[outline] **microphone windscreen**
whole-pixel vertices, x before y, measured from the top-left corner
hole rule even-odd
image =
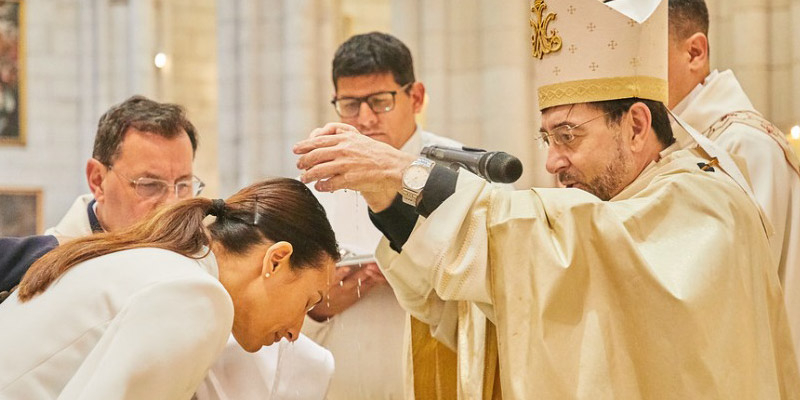
[[[487,163],[486,169],[488,177],[492,182],[507,183],[512,183],[519,179],[522,173],[523,169],[521,161],[517,158],[505,152],[498,152]]]

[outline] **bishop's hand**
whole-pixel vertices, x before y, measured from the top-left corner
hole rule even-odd
[[[354,127],[340,123],[329,123],[323,127],[313,130],[308,139],[298,142],[293,148],[294,153],[301,155],[296,165],[299,169],[304,170],[300,179],[305,183],[316,181],[315,188],[320,191],[333,191],[343,189],[358,190],[374,212],[379,212],[389,207],[402,186],[402,171],[418,157],[404,153],[389,145],[363,135]]]

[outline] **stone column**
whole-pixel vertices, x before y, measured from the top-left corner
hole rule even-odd
[[[155,7],[144,8],[142,14],[149,12],[156,23],[151,31],[156,36],[140,45],[138,66],[142,80],[140,84],[144,89],[151,88],[160,100],[177,103],[185,107],[189,118],[199,132],[199,147],[195,158],[194,173],[207,183],[204,195],[215,197],[219,194],[219,180],[218,133],[219,126],[218,117],[217,20],[215,0],[155,0]],[[163,51],[168,57],[166,66],[162,69],[157,69],[154,64],[154,55]]]
[[[269,3],[253,0],[241,0],[234,2],[218,1],[220,94],[219,103],[220,135],[220,171],[222,194],[229,195],[244,185],[268,176],[298,177],[299,172],[295,167],[296,158],[291,151],[293,144],[308,135],[312,129],[332,119],[327,101],[332,90],[328,82],[330,60],[332,56],[335,21],[331,20],[333,1],[289,0]]]
[[[425,107],[423,128],[441,135],[452,137],[461,140],[459,136],[450,131],[451,124],[447,106],[449,94],[449,59],[447,55],[447,19],[448,5],[447,1],[439,1],[433,2],[417,1],[419,40],[416,54],[414,54],[417,79],[424,83],[427,89],[428,101]],[[399,16],[396,21],[402,21]]]
[[[792,54],[789,61],[790,65],[789,80],[785,86],[790,89],[789,95],[783,98],[785,101],[789,101],[791,105],[787,120],[788,124],[780,126],[788,132],[790,126],[800,125],[800,2],[796,1],[792,1],[788,10],[789,15],[788,28],[782,32],[788,32],[787,36],[792,39],[785,50]]]
[[[282,19],[282,47],[284,51],[280,61],[283,70],[281,75],[282,107],[283,128],[280,135],[281,141],[274,146],[277,152],[276,157],[283,168],[272,173],[287,176],[295,176],[299,173],[293,164],[296,159],[291,150],[294,143],[308,136],[311,130],[318,126],[319,114],[326,99],[319,96],[317,74],[318,58],[323,56],[317,46],[319,31],[316,24],[319,10],[315,1],[309,0],[283,0],[284,15]]]
[[[539,149],[536,138],[540,122],[540,114],[537,106],[535,84],[530,53],[530,29],[528,21],[529,10],[528,2],[520,1],[506,4],[502,7],[487,3],[482,3],[480,45],[482,50],[483,84],[482,108],[484,115],[482,122],[483,139],[487,146],[507,151],[521,159],[525,167],[523,177],[515,184],[518,188],[552,185],[552,176],[544,170],[545,153]]]
[[[512,2],[450,1],[405,1],[395,0],[392,4],[392,31],[408,44],[415,58],[418,79],[425,83],[430,101],[426,108],[423,127],[435,133],[453,138],[473,146],[507,151],[519,157],[525,166],[525,172],[516,186],[553,186],[553,177],[544,170],[545,153],[538,148],[535,138],[539,128],[539,119],[529,46],[528,1],[520,0]]]

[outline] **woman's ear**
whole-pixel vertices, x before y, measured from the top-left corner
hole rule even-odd
[[[293,247],[289,242],[281,241],[273,244],[268,248],[264,257],[262,265],[262,274],[265,278],[269,278],[282,271],[291,269],[290,261],[290,257],[293,251]]]

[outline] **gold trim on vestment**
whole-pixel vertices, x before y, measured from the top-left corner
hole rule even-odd
[[[486,324],[485,352],[484,373],[483,380],[484,384],[483,389],[483,400],[502,400],[502,393],[500,384],[499,363],[498,345],[496,329],[495,325],[487,319]]]
[[[445,400],[457,399],[457,357],[455,352],[431,336],[430,331],[430,326],[411,316],[411,340],[413,367],[414,393],[416,399]]]
[[[784,134],[773,124],[756,111],[742,110],[744,111],[736,111],[725,115],[714,123],[705,131],[701,134],[714,141],[733,124],[737,123],[752,127],[766,134],[775,141],[781,149],[787,162],[796,173],[800,176],[800,160]]]
[[[668,86],[666,80],[647,76],[632,76],[630,77],[604,78],[572,81],[543,86],[538,89],[539,103],[540,110],[555,106],[629,98],[633,97],[644,99],[659,101],[666,104],[668,100]]]

